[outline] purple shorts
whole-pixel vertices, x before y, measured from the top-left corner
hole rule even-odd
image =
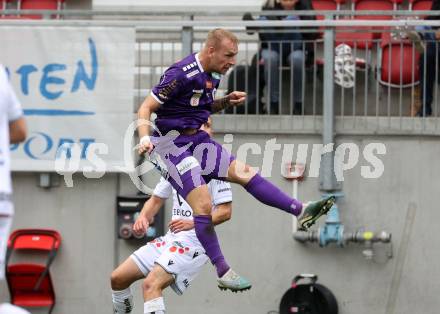
[[[200,130],[192,135],[185,135],[181,134],[176,136],[167,135],[159,137],[152,137],[152,142],[155,147],[153,153],[159,155],[162,162],[166,167],[166,178],[181,196],[185,198],[193,189],[207,183],[212,179],[224,180],[227,176],[229,166],[235,158],[218,143],[211,139],[206,132]]]

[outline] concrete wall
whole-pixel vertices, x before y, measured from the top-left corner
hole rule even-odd
[[[260,204],[238,186],[233,187],[234,201],[232,221],[217,228],[225,255],[233,267],[253,282],[253,288],[248,292],[241,294],[224,293],[217,289],[214,268],[209,264],[183,297],[178,297],[171,290],[165,293],[168,313],[192,313],[215,314],[233,313],[254,314],[277,310],[282,295],[289,288],[292,277],[303,272],[318,274],[320,282],[332,290],[337,298],[341,314],[393,313],[397,314],[418,313],[437,314],[440,302],[438,298],[440,270],[438,266],[440,241],[436,235],[437,223],[440,218],[437,199],[440,173],[438,137],[407,136],[403,134],[391,136],[358,135],[337,137],[337,143],[352,142],[359,145],[361,153],[366,143],[381,142],[386,145],[387,154],[380,157],[386,169],[380,179],[365,179],[361,177],[360,166],[369,164],[362,157],[356,167],[346,172],[342,190],[346,196],[339,204],[343,223],[349,232],[362,227],[374,231],[385,230],[393,234],[394,259],[388,260],[384,257],[385,246],[378,249],[375,261],[368,261],[362,255],[363,246],[351,245],[343,249],[332,246],[321,248],[314,244],[303,245],[291,239],[291,217],[279,211]],[[62,248],[52,268],[58,303],[53,314],[111,313],[109,275],[115,264],[123,260],[135,249],[134,245],[115,238],[115,198],[118,193],[135,193],[134,187],[126,176],[107,175],[100,180],[86,179],[79,175],[74,177],[74,188],[67,188],[62,185],[48,190],[37,187],[35,174],[14,174],[16,214],[13,228],[34,227],[45,227],[58,229],[63,237]],[[243,143],[255,142],[264,149],[267,140],[276,137],[279,144],[321,143],[319,134],[281,135],[273,134],[234,134],[233,152]],[[299,193],[301,201],[319,198],[319,178],[308,178],[300,184]],[[289,194],[293,185],[280,176],[281,152],[275,152],[271,180]],[[135,313],[142,313],[142,301],[139,285],[135,285]],[[247,163],[261,167],[263,156],[248,155]],[[7,300],[7,289],[2,282],[0,300]],[[158,180],[156,174],[147,181]],[[222,133],[216,139],[223,140]]]

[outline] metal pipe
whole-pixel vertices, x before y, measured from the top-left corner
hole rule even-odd
[[[163,16],[183,16],[188,15],[211,16],[242,16],[244,11],[246,11],[254,15],[278,16],[282,15],[297,14],[297,11],[278,10],[268,11],[252,10],[252,7],[248,10],[239,10],[235,7],[229,10],[224,7],[218,8],[208,7],[203,10],[177,10],[174,8],[169,8],[162,6],[152,5],[154,6],[142,6],[132,9],[122,9],[118,8],[114,9],[83,10],[79,9],[57,10],[32,10],[8,9],[0,10],[2,14],[12,15],[27,14],[42,14],[66,16],[114,16],[119,17],[123,16],[128,17]],[[301,16],[307,16],[326,15],[331,14],[341,16],[383,16],[385,11],[379,10],[364,10],[360,11],[346,10],[338,10],[334,11],[328,10],[301,10]],[[429,11],[421,10],[414,11],[408,10],[402,10],[398,11],[398,16],[433,16],[438,15],[438,11],[427,10]]]
[[[184,26],[182,29],[182,49],[181,53],[183,58],[189,55],[193,52],[193,29],[192,27]],[[185,15],[184,20],[193,20],[193,16],[186,16]]]
[[[359,243],[364,243],[369,241],[373,243],[379,242],[383,243],[387,243],[391,242],[391,238],[392,238],[391,234],[385,231],[381,231],[376,233],[369,231],[364,231],[360,229],[354,232],[344,232],[343,235],[344,243],[347,244],[348,242]],[[298,241],[303,243],[308,242],[319,242],[319,233],[315,229],[311,231],[299,231],[293,234],[293,238]],[[332,241],[327,242],[336,242],[336,238]]]
[[[330,62],[324,62],[324,88],[323,93],[325,96],[323,100],[323,129],[322,138],[324,147],[328,144],[334,143],[334,84],[333,80],[334,72],[334,46],[334,39],[335,35],[333,29],[327,28],[324,32],[324,60],[330,60]],[[326,191],[333,191],[339,188],[338,187],[334,172],[334,153],[332,149],[331,151],[322,155],[320,171],[320,189]],[[331,15],[326,16],[326,20],[330,20],[334,17]]]
[[[426,26],[440,26],[440,21],[430,20],[341,20],[302,20],[266,21],[243,21],[239,20],[235,21],[199,20],[153,20],[149,21],[145,20],[116,20],[114,18],[107,20],[64,20],[60,19],[54,20],[12,20],[4,19],[0,20],[0,25],[29,26],[29,25],[46,26],[86,26],[90,25],[99,26],[104,26],[135,27],[140,30],[152,27],[169,28],[194,27],[219,27],[230,28],[234,27],[242,29],[245,27],[258,27],[262,28],[283,27],[348,27],[344,31],[350,32],[350,28],[358,26],[385,27],[403,27]],[[39,11],[38,14],[41,15],[45,13]],[[20,12],[23,14],[30,10]],[[6,10],[0,13],[6,14]],[[52,11],[56,14],[60,11]],[[36,12],[31,13],[36,14]],[[351,31],[356,32],[356,30]]]

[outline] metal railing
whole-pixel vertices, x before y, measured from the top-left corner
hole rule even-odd
[[[239,52],[235,69],[226,75],[220,86],[219,95],[238,89],[244,89],[249,95],[246,105],[225,113],[265,116],[292,116],[305,119],[322,116],[326,107],[332,107],[331,114],[342,122],[342,127],[354,130],[359,126],[359,120],[367,128],[392,131],[407,130],[415,133],[440,134],[440,128],[437,121],[440,113],[438,103],[438,43],[434,40],[428,40],[424,47],[407,36],[419,27],[440,26],[440,22],[416,19],[420,15],[435,15],[430,11],[390,11],[396,20],[333,19],[342,16],[384,15],[384,12],[370,11],[302,11],[300,15],[324,15],[326,20],[252,21],[241,21],[242,12],[212,12],[206,16],[206,12],[187,12],[163,11],[159,12],[109,11],[39,11],[46,17],[60,15],[64,19],[26,20],[0,20],[0,25],[19,26],[23,25],[72,26],[110,26],[133,27],[137,30],[134,98],[135,110],[166,68],[186,54],[200,49],[207,30],[216,27],[223,27],[233,30],[240,39]],[[356,70],[352,73],[353,85],[345,88],[335,83],[334,66],[334,47],[343,42],[352,48],[351,54]],[[316,39],[283,40],[265,41],[259,39],[259,35],[280,31],[273,28],[289,28],[290,33],[315,35]],[[426,75],[433,81],[431,110],[426,105],[430,89]],[[5,10],[2,15],[32,14],[36,12]],[[298,57],[290,63],[288,53],[295,51]],[[417,110],[427,119],[413,118]],[[264,12],[264,15],[275,15],[287,12]],[[322,128],[320,123],[314,123],[312,129]],[[427,49],[436,52],[433,60]],[[433,34],[428,30],[418,31],[422,34]],[[276,57],[282,60],[278,65],[275,61]],[[252,12],[256,17],[263,12]],[[276,70],[268,73],[268,67]]]

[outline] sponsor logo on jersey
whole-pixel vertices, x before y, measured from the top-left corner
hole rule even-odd
[[[173,260],[169,260],[168,265],[169,266],[174,264],[174,261]]]
[[[159,91],[158,96],[165,100],[167,100],[170,93],[176,88],[177,84],[177,80],[175,78],[173,81]]]
[[[189,156],[185,158],[180,162],[176,165],[176,167],[180,175],[182,175],[188,171],[198,166],[199,166],[199,164],[196,158],[192,156]]]
[[[195,67],[197,64],[196,62],[193,62],[189,64],[183,67],[182,66],[182,70],[186,72],[187,71]]]
[[[177,208],[174,208],[173,211],[173,215],[177,216],[190,217],[192,216],[192,212],[189,210],[185,210]]]
[[[197,252],[194,252],[193,256],[193,260],[194,259],[199,256],[199,252],[195,251]]]
[[[232,189],[230,188],[225,188],[218,190],[218,193],[229,191]]]
[[[185,248],[184,247],[181,242],[177,241],[173,241],[173,245],[181,248]]]
[[[194,70],[190,72],[185,76],[188,78],[190,78],[194,76],[199,73],[201,72],[197,69],[195,70]]]

